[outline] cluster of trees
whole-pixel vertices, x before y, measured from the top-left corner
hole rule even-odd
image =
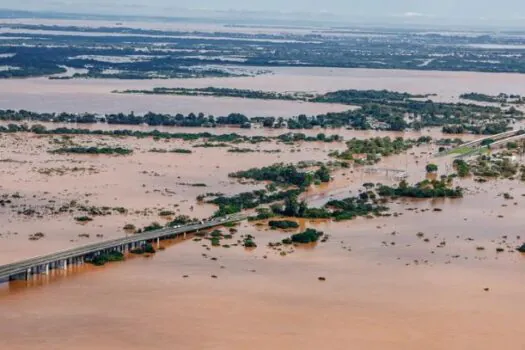
[[[282,93],[266,91],[260,91],[243,89],[208,87],[204,88],[173,88],[157,87],[150,90],[135,90],[115,91],[119,93],[132,93],[149,94],[172,95],[199,96],[233,97],[240,98],[272,100],[291,100],[293,101],[298,100],[305,101],[314,96],[310,94],[298,94]]]
[[[292,235],[290,238],[291,243],[294,243],[305,244],[317,242],[324,234],[322,231],[318,231],[314,229],[308,228],[303,232],[296,234]],[[288,241],[283,239],[283,243],[288,243]]]
[[[492,156],[488,155],[482,155],[478,157],[469,164],[470,169],[473,174],[477,176],[486,177],[492,177],[513,178],[517,174],[519,169],[519,165],[513,162],[507,157],[502,154]]]
[[[271,137],[259,136],[248,137],[240,135],[236,133],[222,134],[214,134],[206,132],[194,133],[177,133],[161,132],[157,130],[149,131],[136,131],[127,129],[115,130],[97,130],[73,128],[66,128],[62,127],[53,129],[48,129],[44,126],[40,124],[36,124],[30,127],[25,124],[15,124],[11,123],[6,126],[0,126],[0,133],[31,132],[38,134],[55,135],[92,135],[115,136],[126,136],[139,138],[152,137],[158,139],[178,139],[186,141],[192,141],[200,139],[205,139],[210,142],[246,142],[254,144],[262,142],[267,142],[273,139]]]
[[[156,251],[152,244],[148,243],[146,243],[146,244],[134,249],[130,251],[130,253],[139,255],[146,254],[152,254],[156,253]]]
[[[116,155],[128,155],[134,152],[133,150],[120,147],[85,147],[78,146],[74,147],[65,147],[49,151],[51,153],[62,154],[66,153],[73,154],[93,154]]]
[[[253,168],[248,170],[232,173],[228,176],[236,178],[246,178],[258,181],[269,181],[284,185],[291,185],[299,187],[307,187],[316,182],[330,182],[330,171],[324,164],[314,171],[305,171],[292,164],[287,164],[279,163],[273,165],[261,168]]]
[[[320,96],[329,101],[358,105],[360,109],[309,116],[299,115],[289,119],[270,117],[256,117],[250,118],[245,115],[237,113],[217,117],[209,115],[191,113],[187,115],[178,114],[174,115],[149,112],[142,116],[131,113],[127,114],[121,113],[100,116],[90,113],[79,114],[63,113],[38,113],[26,111],[0,110],[0,120],[30,120],[56,122],[94,123],[104,121],[110,124],[120,124],[133,125],[146,124],[151,126],[214,127],[224,125],[233,125],[245,128],[251,127],[251,123],[260,123],[267,128],[310,129],[315,127],[328,128],[350,127],[358,130],[381,129],[402,131],[410,127],[417,129],[429,126],[441,126],[444,132],[451,133],[471,132],[481,134],[492,134],[504,131],[509,127],[509,121],[523,115],[523,113],[514,108],[504,111],[497,107],[468,104],[438,103],[431,101],[420,101],[408,99],[419,95],[386,91],[373,91],[343,90]],[[338,141],[338,136],[326,137],[319,133],[316,141]],[[315,141],[305,136],[306,141]]]
[[[221,195],[207,202],[216,205],[220,208],[214,214],[215,217],[220,217],[240,212],[245,209],[255,208],[262,204],[267,204],[281,201],[293,196],[298,196],[302,191],[298,189],[292,189],[292,190],[272,192],[265,190],[258,190],[250,192],[245,192],[229,197]]]
[[[422,198],[461,198],[463,195],[463,189],[460,187],[451,188],[448,179],[442,179],[440,180],[425,180],[414,185],[410,185],[404,180],[401,181],[397,187],[392,187],[384,185],[379,186],[377,192],[380,196],[389,197],[399,197]]]
[[[355,155],[359,155],[363,154],[367,156],[365,160],[359,159],[362,161],[370,163],[374,163],[380,160],[380,157],[389,156],[394,154],[398,154],[408,149],[412,148],[414,144],[430,142],[431,139],[427,137],[421,137],[418,141],[412,140],[405,140],[401,137],[398,137],[392,140],[390,137],[374,137],[376,138],[364,139],[360,139],[354,138],[348,141],[347,142],[347,150],[342,152],[334,152],[329,155],[337,158],[347,160],[353,160]]]
[[[456,170],[459,177],[466,177],[470,175],[470,167],[468,163],[461,159],[456,159],[453,161],[453,165]]]
[[[270,207],[272,214],[293,217],[313,219],[333,219],[338,221],[351,220],[359,216],[378,215],[389,209],[373,201],[377,198],[373,194],[367,195],[356,197],[351,197],[340,200],[332,200],[327,203],[321,208],[309,207],[305,201],[299,201],[297,196],[290,196],[284,200],[284,204],[275,204]]]
[[[511,130],[512,128],[506,120],[501,120],[499,121],[491,122],[484,124],[464,124],[444,125],[442,128],[442,133],[453,134],[471,133],[475,134],[492,135],[502,133]]]
[[[278,229],[282,229],[286,230],[287,229],[294,229],[299,227],[299,225],[297,222],[288,220],[272,220],[268,222],[268,224],[271,228]]]
[[[286,134],[278,135],[278,139],[284,142],[297,142],[301,141],[312,142],[329,142],[327,143],[341,141],[344,139],[339,135],[333,135],[327,136],[326,134],[322,133],[317,134],[315,137],[307,136],[303,133],[284,133]]]
[[[460,98],[479,102],[498,103],[504,104],[511,103],[520,104],[524,102],[521,96],[516,94],[509,94],[501,93],[495,96],[479,93],[470,92],[472,93],[465,93],[460,95]]]
[[[86,258],[86,262],[98,266],[102,266],[109,262],[122,261],[125,259],[123,253],[116,251],[112,251],[105,253],[101,253],[98,255],[96,255]]]

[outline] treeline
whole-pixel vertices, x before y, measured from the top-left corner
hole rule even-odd
[[[448,134],[460,134],[467,133],[487,135],[493,135],[501,133],[512,130],[512,128],[507,121],[499,121],[483,124],[474,125],[472,124],[464,124],[446,125],[442,127],[442,132]]]
[[[301,169],[291,164],[287,164],[289,165],[281,163],[261,168],[253,168],[248,170],[236,172],[229,175],[230,177],[252,179],[258,181],[270,181],[278,184],[301,187],[307,187],[315,183],[328,182],[330,181],[330,171],[326,166],[322,165],[317,170],[313,171]]]
[[[342,90],[318,96],[313,101],[339,103],[360,106],[360,109],[309,116],[302,114],[289,119],[270,117],[251,117],[237,113],[232,113],[226,116],[217,116],[191,113],[187,115],[177,114],[162,114],[149,112],[142,116],[122,113],[99,115],[88,113],[81,114],[63,113],[38,113],[27,111],[0,110],[0,120],[10,120],[15,121],[30,120],[46,122],[61,122],[94,123],[102,121],[111,124],[138,125],[145,124],[153,126],[208,127],[228,125],[250,128],[256,123],[268,128],[285,128],[292,129],[335,128],[348,127],[360,130],[378,129],[402,131],[408,128],[419,129],[426,127],[443,127],[444,132],[450,133],[467,132],[482,134],[497,133],[509,127],[509,122],[522,117],[523,113],[512,107],[506,110],[492,106],[481,106],[473,104],[451,103],[437,103],[430,100],[420,101],[412,99],[428,96],[388,91],[364,90]],[[254,99],[260,94],[278,94],[278,93],[216,88],[205,88],[214,91],[228,91],[233,95],[239,90],[245,96],[251,96],[249,92],[253,93]],[[300,100],[306,98],[301,95],[297,95]]]
[[[186,141],[193,141],[201,139],[206,139],[205,143],[193,147],[228,147],[227,142],[232,143],[247,143],[254,144],[273,141],[281,141],[287,143],[304,141],[307,142],[334,142],[343,140],[342,136],[336,135],[327,136],[321,133],[314,137],[307,136],[302,133],[287,133],[275,137],[255,136],[244,136],[236,133],[222,134],[214,134],[206,132],[194,133],[177,133],[161,132],[157,130],[149,131],[136,131],[127,129],[115,130],[98,130],[71,128],[66,128],[62,127],[53,129],[47,129],[44,125],[36,124],[29,126],[26,124],[17,124],[11,123],[6,126],[0,125],[0,133],[30,132],[43,135],[97,135],[123,137],[134,137],[139,138],[152,137],[158,139],[180,139]],[[162,149],[153,149],[149,152],[168,153],[168,152],[177,153],[191,153],[191,150],[179,149],[168,150]],[[228,150],[231,152],[249,152],[253,150],[236,148]],[[279,153],[281,150],[262,150],[266,153]]]
[[[470,92],[472,93],[460,94],[460,98],[479,102],[496,103],[506,104],[510,103],[515,104],[521,104],[524,102],[522,96],[515,94],[509,94],[501,93],[497,95],[490,95],[479,93]]]
[[[122,129],[123,130],[96,130],[84,129],[66,128],[62,127],[53,129],[47,129],[44,125],[37,124],[30,126],[23,124],[9,124],[6,126],[0,126],[0,132],[4,133],[27,132],[44,135],[96,135],[124,137],[133,137],[140,138],[151,137],[161,139],[180,139],[186,141],[192,141],[201,139],[205,139],[211,142],[231,142],[236,143],[241,142],[245,142],[254,144],[262,142],[267,142],[274,139],[262,136],[252,136],[254,137],[243,136],[235,133],[225,134],[214,134],[206,132],[196,133],[175,133],[161,132],[157,130],[149,131],[138,131]]]
[[[330,153],[330,156],[346,160],[354,160],[361,163],[373,164],[377,162],[383,157],[401,153],[417,144],[427,143],[431,142],[431,137],[421,137],[417,140],[403,139],[402,137],[398,137],[392,140],[390,137],[374,137],[376,138],[362,139],[353,138],[346,143],[348,149],[342,152],[337,151]]]
[[[459,198],[463,197],[463,189],[460,187],[451,188],[450,185],[449,179],[442,179],[440,180],[425,180],[414,185],[409,185],[405,180],[401,181],[397,187],[393,187],[382,185],[378,188],[377,192],[380,196],[391,197],[427,198]]]
[[[157,87],[150,90],[135,90],[113,91],[114,93],[137,94],[169,95],[198,96],[232,97],[239,98],[270,100],[306,101],[314,97],[312,94],[297,94],[273,92],[267,91],[243,89],[225,88],[210,87],[202,88],[175,88]]]
[[[100,154],[111,155],[128,155],[134,152],[133,150],[125,148],[119,147],[82,147],[78,146],[76,147],[65,147],[49,151],[50,153],[61,154],[89,154],[96,155]]]

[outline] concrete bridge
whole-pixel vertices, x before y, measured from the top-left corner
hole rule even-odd
[[[138,234],[128,237],[105,241],[84,246],[69,249],[42,256],[32,258],[5,265],[0,265],[0,282],[19,279],[28,279],[35,274],[48,274],[51,269],[66,269],[73,265],[84,264],[86,260],[101,254],[116,251],[125,253],[135,248],[141,247],[147,243],[156,243],[158,248],[160,240],[184,236],[188,233],[197,232],[200,230],[214,227],[229,223],[237,222],[246,219],[249,215],[242,214],[238,214],[227,217],[215,219],[194,224],[184,226],[177,228],[166,228]]]
[[[450,149],[435,155],[438,156],[444,156],[453,154],[458,152],[459,154],[454,158],[465,158],[478,153],[482,148],[487,146],[480,147],[484,141],[490,140],[494,140],[489,146],[505,144],[509,141],[515,140],[517,138],[525,137],[525,130],[520,129],[518,130],[513,130],[504,132],[499,134],[491,135],[486,136],[460,145],[451,149]]]
[[[479,146],[484,142],[482,141],[490,140],[497,141],[506,139],[520,134],[524,131],[520,129],[521,130],[513,130],[505,132],[499,134],[491,135],[465,143],[459,146],[460,147],[475,147]]]
[[[521,134],[517,134],[516,136],[509,137],[496,142],[491,143],[488,147],[493,150],[496,149],[504,147],[506,147],[507,143],[509,142],[513,142],[525,139],[525,133]]]

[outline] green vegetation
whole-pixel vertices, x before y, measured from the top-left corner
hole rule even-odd
[[[178,148],[180,149],[174,149],[169,152],[173,153],[186,154],[191,154],[192,152],[191,150],[187,149],[182,149]]]
[[[519,95],[510,95],[503,93],[498,94],[496,96],[478,93],[466,93],[460,95],[460,98],[473,101],[482,102],[494,103],[507,104],[520,104],[524,103],[523,98]]]
[[[295,229],[299,227],[299,225],[297,222],[288,220],[272,220],[274,221],[269,221],[268,225],[272,228],[275,229],[284,229],[282,230],[291,229]]]
[[[425,168],[427,173],[434,173],[438,171],[438,166],[436,164],[430,163],[431,164],[427,164]]]
[[[123,230],[128,231],[136,231],[136,226],[132,224],[126,224],[125,226],[124,224]]]
[[[147,232],[157,230],[163,228],[163,226],[156,222],[154,222],[149,225],[144,227],[142,230],[142,232]]]
[[[458,176],[462,178],[466,177],[470,175],[470,167],[468,163],[463,160],[459,159],[455,159],[453,162],[453,165],[457,172]]]
[[[285,121],[284,118],[266,117],[257,117],[249,118],[243,114],[233,113],[226,116],[206,116],[201,113],[184,115],[180,114],[172,115],[149,112],[142,116],[132,114],[107,114],[103,118],[108,124],[124,124],[133,125],[146,124],[152,126],[213,127],[224,125],[233,125],[248,129],[257,123],[268,128],[311,129],[316,127],[327,128],[348,127],[361,130],[378,129],[400,131],[410,128],[418,130],[424,127],[442,127],[445,133],[458,133],[495,134],[509,129],[510,122],[523,118],[523,113],[514,107],[507,109],[491,106],[482,106],[474,104],[450,103],[439,103],[429,100],[423,101],[418,99],[430,95],[413,95],[401,92],[366,90],[341,90],[313,97],[306,94],[278,94],[282,98],[303,100],[307,99],[312,102],[337,103],[360,106],[358,109],[341,112],[321,114],[316,116],[298,115]],[[53,122],[95,123],[102,118],[94,114],[40,113],[25,111],[0,110],[0,120],[12,120],[16,121],[27,120]],[[304,135],[289,134],[281,137],[285,141],[312,141],[331,142],[340,140],[339,136],[328,136],[321,133],[315,137],[308,137]],[[237,94],[241,91],[243,95],[248,94],[255,98],[262,92],[232,89],[208,88],[226,93]],[[35,133],[41,133],[45,130],[34,130]],[[266,93],[277,97],[277,93]]]
[[[294,243],[306,244],[311,243],[317,242],[324,234],[323,232],[315,230],[316,229],[306,229],[304,232],[296,234],[291,236],[291,241]]]
[[[95,147],[66,147],[53,150],[49,153],[65,154],[63,153],[76,154],[91,154],[120,155],[130,155],[133,151],[129,149],[118,147],[114,148],[108,147],[103,147],[99,148]]]
[[[495,139],[489,138],[484,140],[483,140],[480,145],[483,146],[489,146],[496,141],[493,140]]]
[[[86,216],[82,216],[78,217],[75,217],[74,219],[79,222],[86,222],[93,221],[93,218]]]
[[[130,130],[100,130],[63,128],[63,127],[48,130],[45,126],[37,124],[30,127],[24,124],[10,124],[6,126],[0,126],[0,133],[31,132],[40,135],[93,135],[97,136],[134,137],[139,138],[152,137],[156,139],[178,139],[186,141],[192,141],[201,139],[205,139],[209,142],[245,142],[254,144],[262,142],[267,142],[273,139],[267,137],[261,136],[246,137],[235,133],[225,134],[214,134],[206,132],[196,133],[174,133],[162,132],[155,130],[146,132]],[[174,152],[177,153],[188,153],[186,152]]]
[[[279,140],[288,143],[304,141],[307,142],[326,142],[328,143],[342,141],[343,139],[340,135],[333,135],[327,136],[323,133],[318,133],[315,137],[307,136],[303,133],[286,133],[279,136],[278,137]]]
[[[105,253],[101,253],[98,255],[96,255],[86,259],[86,262],[97,266],[101,266],[104,265],[109,262],[121,261],[125,260],[125,259],[124,255],[120,252],[116,251],[110,251],[112,252]]]
[[[525,244],[521,245],[521,246],[517,248],[518,251],[522,253],[525,253]]]
[[[397,187],[392,187],[384,185],[379,186],[377,192],[380,196],[389,197],[399,197],[422,198],[434,198],[438,197],[445,198],[461,198],[463,195],[463,191],[462,187],[450,188],[448,179],[442,179],[440,180],[425,180],[412,186],[409,185],[405,180],[401,181]]]
[[[152,254],[156,253],[156,251],[152,244],[148,243],[146,244],[141,246],[130,251],[130,253],[139,255],[146,254]]]
[[[326,166],[322,166],[315,171],[303,171],[296,166],[291,164],[278,163],[267,167],[259,168],[254,168],[244,171],[229,174],[230,177],[239,178],[244,178],[253,179],[257,181],[271,181],[283,185],[291,185],[301,187],[307,187],[317,181],[322,182],[330,182],[330,172]]]
[[[199,96],[231,97],[270,100],[306,100],[313,97],[313,95],[303,94],[295,94],[272,92],[248,90],[243,89],[223,88],[212,87],[202,88],[172,88],[158,87],[151,90],[134,90],[114,91],[117,93],[147,94],[170,95]]]
[[[513,178],[517,174],[519,169],[519,165],[510,159],[511,155],[500,153],[492,156],[488,155],[482,155],[471,161],[469,164],[471,171],[474,175],[482,177],[505,178]]]
[[[350,160],[355,160],[359,163],[368,164],[373,164],[378,162],[382,157],[386,157],[395,154],[399,154],[408,149],[412,148],[414,144],[419,142],[412,140],[405,140],[399,136],[393,140],[389,137],[374,137],[376,138],[364,139],[353,138],[346,143],[348,149],[343,152],[333,152],[330,155],[339,159]],[[427,143],[427,139],[422,139],[423,143]]]
[[[228,151],[228,152],[233,153],[251,153],[256,152],[255,150],[247,148],[230,148]]]
[[[276,216],[271,209],[267,208],[256,208],[257,214],[256,216],[252,216],[247,219],[250,221],[266,220],[273,217]]]
[[[243,240],[243,246],[246,248],[256,248],[257,246],[257,244],[255,242],[254,237],[250,235],[246,235]]]
[[[219,196],[207,202],[219,206],[219,208],[214,215],[216,217],[220,217],[240,212],[245,209],[255,208],[262,204],[267,204],[281,201],[291,196],[296,196],[300,194],[302,190],[296,189],[278,192],[269,192],[265,190],[258,190],[251,192],[245,192],[229,197],[223,196]]]

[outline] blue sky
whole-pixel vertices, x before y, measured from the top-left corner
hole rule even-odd
[[[48,10],[68,12],[83,12],[96,13],[162,15],[175,16],[186,13],[185,9],[199,10],[210,13],[214,11],[256,11],[279,12],[308,12],[313,14],[327,16],[331,14],[340,18],[404,18],[435,22],[440,20],[444,21],[465,19],[471,21],[514,20],[525,19],[525,1],[521,0],[443,0],[290,0],[144,0],[23,0],[17,2],[0,0],[0,7],[7,8],[29,10]]]

